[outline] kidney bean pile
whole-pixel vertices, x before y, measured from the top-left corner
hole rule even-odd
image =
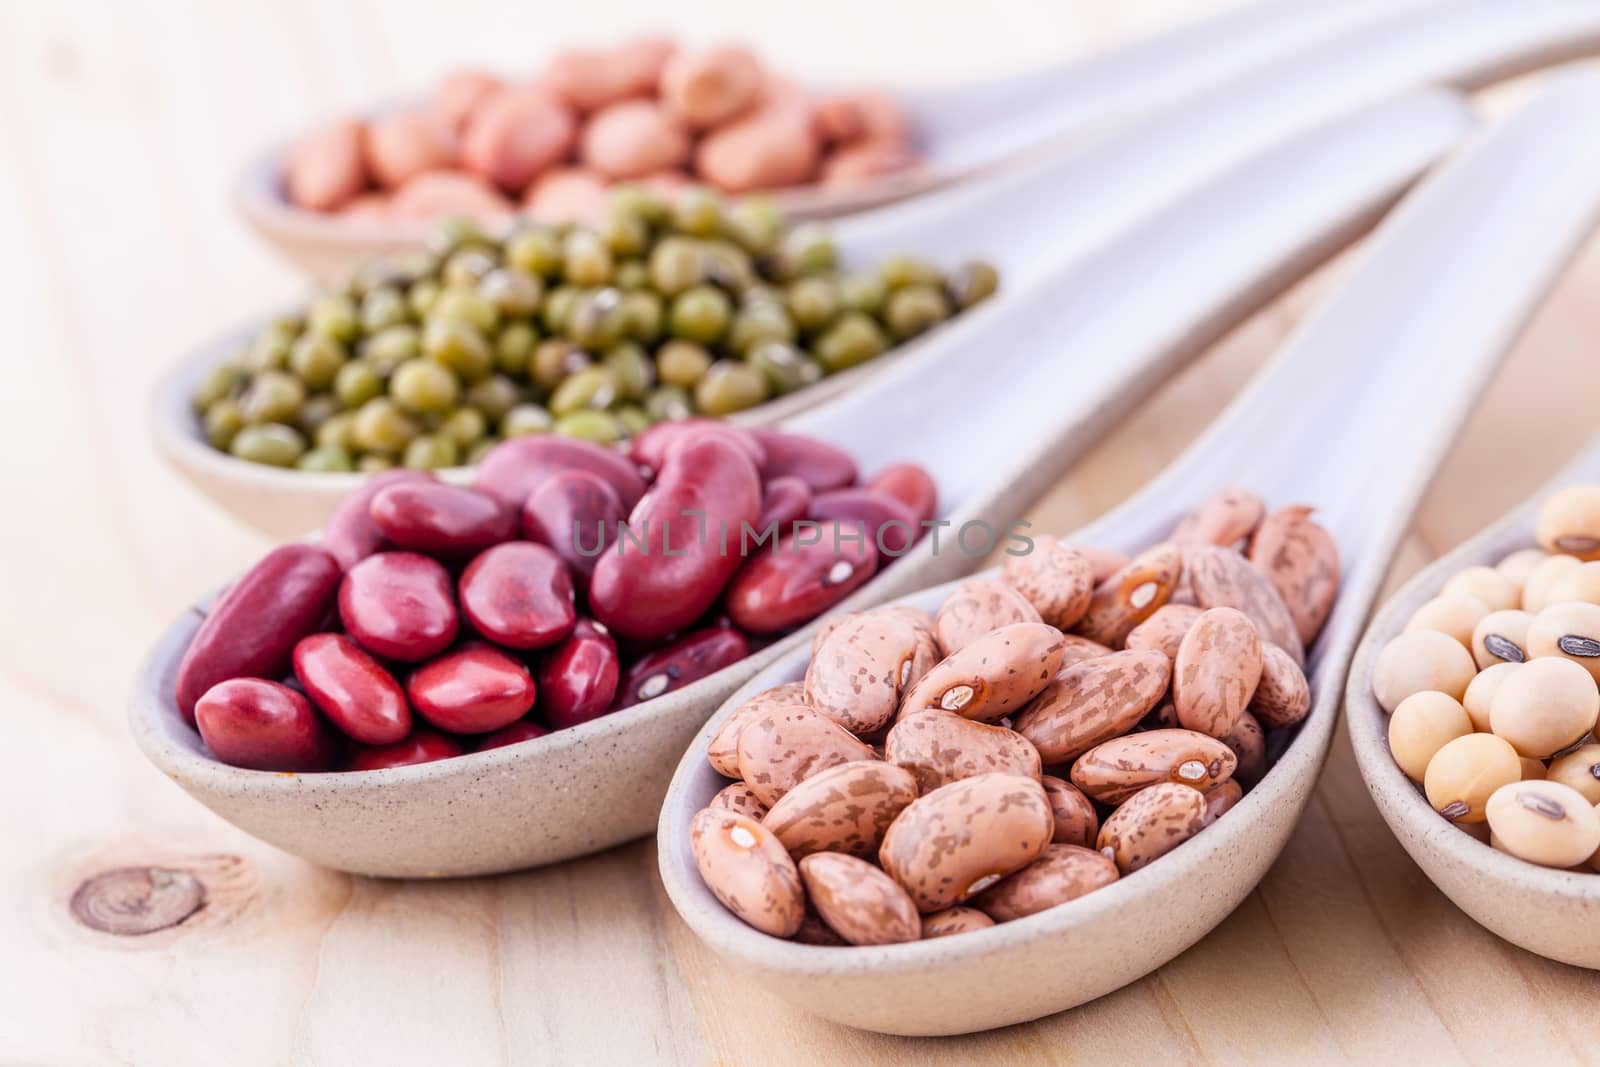
[[[833,618],[817,634],[804,678],[760,693],[726,716],[708,744],[708,760],[728,784],[691,821],[691,848],[706,886],[740,919],[766,933],[816,945],[881,945],[960,933],[1031,915],[1088,894],[1155,861],[1229,811],[1268,769],[1269,756],[1311,709],[1303,650],[1319,633],[1335,600],[1339,568],[1336,544],[1302,506],[1268,513],[1259,496],[1233,488],[1212,496],[1160,544],[1133,558],[1041,537],[998,572],[961,583],[933,615],[911,606],[893,606]]]
[[[538,737],[670,692],[724,668],[836,604],[914,544],[938,505],[932,477],[914,464],[892,464],[862,486],[852,457],[821,440],[770,430],[744,430],[706,419],[658,424],[635,439],[628,454],[576,439],[534,435],[505,442],[485,457],[472,488],[445,485],[426,472],[394,471],[377,475],[341,503],[319,543],[293,543],[272,551],[218,598],[187,649],[176,675],[175,704],[219,760],[241,767],[277,771],[367,770],[433,761]]]

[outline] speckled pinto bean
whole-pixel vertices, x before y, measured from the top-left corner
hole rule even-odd
[[[1183,555],[1176,545],[1162,544],[1144,552],[1097,586],[1088,609],[1075,628],[1076,633],[1111,647],[1120,647],[1131,630],[1151,616],[1168,601],[1182,571]]]
[[[1118,805],[1140,790],[1163,781],[1205,791],[1234,775],[1238,759],[1224,742],[1190,729],[1146,731],[1116,738],[1096,746],[1072,763],[1072,783],[1099,803]]]
[[[1211,825],[1240,801],[1243,796],[1243,789],[1237,781],[1231,779],[1220,783],[1204,794],[1205,808],[1202,820],[1202,827]]]
[[[1237,761],[1233,776],[1247,783],[1252,783],[1260,779],[1267,769],[1266,741],[1264,731],[1260,722],[1251,712],[1246,711],[1239,718],[1227,735],[1220,739],[1233,753]]]
[[[1097,842],[1099,852],[1112,860],[1123,875],[1130,874],[1170,851],[1203,828],[1206,803],[1203,793],[1183,785],[1162,783],[1150,786],[1133,795],[1113,812],[1101,827]]]
[[[1242,612],[1254,621],[1261,637],[1283,648],[1300,664],[1304,664],[1304,650],[1296,624],[1282,598],[1267,577],[1236,552],[1215,546],[1200,545],[1186,547],[1183,556],[1185,568],[1199,606],[1203,608],[1232,607]]]
[[[1262,672],[1262,644],[1255,626],[1249,617],[1233,608],[1215,608],[1205,611],[1185,635],[1174,663],[1172,684],[1175,710],[1183,727],[1214,737],[1226,736],[1248,706]]]
[[[1256,494],[1243,488],[1224,488],[1216,492],[1182,520],[1169,539],[1176,544],[1205,544],[1234,548],[1248,541],[1266,515],[1265,502]]]
[[[1007,922],[1040,912],[1085,895],[1118,880],[1118,867],[1111,859],[1092,849],[1070,844],[1050,844],[1038,859],[972,898],[972,905],[998,922]]]
[[[792,534],[746,561],[727,587],[724,604],[730,618],[743,629],[754,634],[779,634],[820,615],[870,579],[878,569],[879,555],[869,539],[835,538],[830,530],[815,542]]]
[[[938,495],[935,481],[926,469],[916,463],[902,462],[883,467],[866,482],[864,488],[897,500],[911,510],[918,523],[934,519],[938,513]]]
[[[924,940],[968,932],[994,926],[995,922],[989,916],[974,908],[955,906],[922,916],[921,921],[922,932],[921,936]]]
[[[457,734],[485,733],[504,727],[524,716],[535,704],[536,686],[528,670],[520,661],[486,644],[469,644],[418,667],[407,680],[406,692],[417,713],[436,727]]]
[[[735,782],[716,793],[708,804],[708,808],[727,810],[759,822],[763,821],[769,809],[744,782]]]
[[[1175,661],[1184,636],[1204,612],[1194,605],[1168,603],[1156,611],[1152,616],[1129,632],[1124,643],[1124,648],[1139,650],[1145,649],[1160,651]]]
[[[878,854],[882,868],[907,890],[920,913],[935,912],[961,902],[1037,859],[1049,845],[1053,830],[1052,814],[1042,786],[1033,778],[1003,774],[987,774],[954,782],[912,802],[891,824]]]
[[[490,451],[478,467],[474,487],[494,497],[519,513],[533,491],[550,478],[572,469],[587,470],[607,481],[616,492],[626,510],[631,511],[645,493],[645,482],[633,463],[621,453],[586,441],[552,435],[528,435],[503,442]]]
[[[780,938],[796,934],[805,915],[805,896],[797,867],[777,838],[756,821],[730,811],[708,808],[698,813],[691,822],[691,847],[702,879],[720,901],[739,918],[759,930]]]
[[[795,521],[804,518],[809,512],[813,496],[810,487],[801,479],[792,475],[783,475],[764,482],[762,511],[755,528],[764,535],[766,530],[775,529],[780,537],[792,533],[792,526]]]
[[[1249,706],[1250,710],[1263,726],[1277,728],[1293,725],[1303,720],[1310,710],[1311,696],[1308,682],[1299,665],[1279,646],[1263,642],[1261,646],[1261,674]]]
[[[1100,743],[1130,731],[1161,699],[1171,678],[1171,663],[1162,653],[1147,651],[1124,651],[1078,663],[1061,671],[1015,719],[1015,730],[1035,745],[1047,766],[1070,761]]]
[[[1094,848],[1099,826],[1099,817],[1093,804],[1085,794],[1070,782],[1052,775],[1043,775],[1040,779],[1050,804],[1054,821],[1053,843],[1077,845],[1088,848]]]
[[[627,512],[610,482],[589,471],[566,471],[548,479],[530,494],[521,512],[521,524],[524,537],[550,547],[565,565],[576,586],[586,588],[599,558],[615,541],[620,524],[627,520]]]
[[[1039,754],[1030,743],[1010,728],[982,724],[955,713],[934,709],[900,718],[890,730],[885,740],[885,759],[908,770],[915,778],[918,791],[927,793],[956,780],[986,773],[1005,773],[1037,778],[1042,770]]]
[[[472,627],[498,645],[523,650],[550,647],[572,631],[576,618],[573,586],[563,563],[550,548],[530,542],[519,541],[498,545],[477,556],[462,574],[459,586],[462,609]]]
[[[1111,654],[1114,649],[1074,634],[1063,634],[1064,645],[1063,668],[1088,660]]]
[[[588,619],[578,619],[570,633],[541,658],[537,678],[540,711],[552,729],[569,728],[603,715],[611,707],[620,683],[620,661],[616,645],[604,628]]]
[[[910,771],[887,762],[862,760],[836,765],[801,781],[781,797],[763,819],[763,824],[772,831],[796,859],[817,852],[838,852],[864,857],[874,856],[889,825],[902,810],[918,797],[917,784]]]
[[[416,553],[391,551],[369,556],[347,572],[338,592],[339,613],[346,631],[366,650],[385,658],[407,662],[418,662],[440,653],[454,641],[458,628],[457,610],[449,574],[440,563]]]
[[[714,732],[708,744],[708,762],[718,773],[730,778],[738,778],[740,774],[738,766],[738,736],[747,722],[767,711],[793,705],[806,705],[803,682],[791,682],[767,690],[745,701],[730,714]]]
[[[885,556],[898,557],[910,549],[921,533],[915,513],[902,502],[885,494],[862,488],[846,488],[817,493],[811,502],[810,517],[820,522],[837,522],[853,534],[858,532]]]
[[[1250,562],[1262,572],[1277,591],[1293,620],[1298,637],[1303,645],[1310,645],[1322,628],[1336,600],[1340,576],[1338,546],[1328,531],[1311,519],[1313,508],[1296,505],[1277,510],[1263,520],[1252,541],[1249,556]]]
[[[904,717],[928,709],[940,709],[982,722],[995,722],[1024,706],[1049,685],[1060,668],[1065,648],[1059,630],[1041,623],[1016,623],[996,630],[976,640],[936,664],[911,689],[901,704],[900,715]]]
[[[816,852],[799,860],[799,868],[810,902],[822,919],[850,945],[892,944],[917,940],[921,935],[920,915],[907,892],[888,875],[877,867],[857,857],[835,852]]]
[[[908,622],[882,611],[849,616],[830,630],[815,650],[805,673],[805,700],[820,713],[856,735],[870,735],[884,728],[895,715],[912,674],[919,642],[917,630]]]
[[[754,464],[742,450],[717,436],[691,440],[669,454],[655,486],[633,511],[628,526],[595,565],[589,595],[593,616],[622,636],[644,639],[662,637],[690,625],[710,608],[741,564],[737,541],[744,524],[755,523],[761,510],[761,488]]]
[[[325,769],[331,761],[334,746],[328,730],[304,696],[282,684],[258,678],[235,678],[218,683],[206,691],[195,705],[195,718],[202,738],[215,757],[234,766],[263,771],[313,771]]]
[[[753,428],[748,431],[764,449],[765,458],[760,464],[760,474],[764,481],[787,475],[798,477],[809,485],[814,493],[822,493],[854,485],[858,479],[858,467],[850,453],[819,439],[762,428]]]
[[[618,706],[625,707],[678,690],[748,656],[750,651],[748,640],[742,633],[728,626],[717,625],[690,632],[677,640],[638,659],[628,669],[621,684]]]
[[[1042,621],[1039,613],[1028,599],[1014,587],[1001,581],[978,578],[963,582],[940,606],[935,616],[936,636],[943,653],[949,655],[1002,626],[1025,622],[1038,623]]]
[[[516,515],[493,498],[470,489],[435,483],[413,483],[387,486],[374,497],[370,505],[373,520],[379,533],[391,544],[399,548],[444,557],[467,557],[515,536]]]
[[[1084,552],[1050,535],[1038,535],[1033,538],[1033,550],[1023,555],[1008,556],[1002,565],[1001,578],[1025,597],[1034,607],[1043,621],[1065,631],[1075,626],[1089,609],[1096,586],[1092,562]]]
[[[190,642],[179,665],[175,685],[175,702],[184,719],[193,725],[197,700],[211,687],[224,680],[241,677],[281,677],[290,667],[293,649],[299,640],[321,626],[340,587],[340,565],[330,553],[314,545],[292,544],[273,550],[219,596]]]
[[[852,761],[878,760],[877,753],[830,719],[802,705],[787,705],[768,710],[748,721],[739,732],[738,749],[739,775],[769,808],[799,783],[828,768]]]
[[[412,713],[401,686],[381,664],[343,634],[320,633],[306,636],[294,648],[292,669],[312,702],[342,732],[357,742],[374,745],[392,744],[404,738],[412,728]]]
[[[376,474],[342,499],[324,528],[322,546],[336,558],[343,569],[348,569],[361,560],[385,547],[386,543],[371,512],[371,505],[374,498],[390,486],[407,483],[435,483],[433,476],[423,471],[407,470],[393,470]]]

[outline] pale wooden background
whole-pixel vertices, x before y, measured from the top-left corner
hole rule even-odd
[[[197,806],[143,762],[124,728],[123,695],[148,642],[191,597],[246,565],[266,546],[161,468],[146,438],[143,404],[156,373],[190,346],[297,293],[298,277],[249,238],[230,210],[227,186],[254,147],[332,106],[360,106],[466,60],[514,70],[558,42],[651,22],[648,4],[288,2],[0,2],[0,358],[4,365],[0,618],[0,837],[9,855],[0,885],[0,1063],[490,1062],[891,1063],[942,1057],[1018,1061],[1408,1060],[1427,1063],[1594,1059],[1600,977],[1522,953],[1480,930],[1435,891],[1394,842],[1367,798],[1342,735],[1299,831],[1260,889],[1210,937],[1154,975],[1082,1009],[1028,1026],[940,1043],[878,1037],[816,1022],[725,972],[676,918],[656,882],[654,846],[645,842],[549,870],[453,884],[382,884],[321,872],[246,837]],[[680,25],[754,38],[807,73],[921,81],[998,71],[1076,51],[1212,7],[1210,0],[1074,0],[1049,6],[1002,0],[972,6],[823,0],[784,6],[709,0],[670,6]],[[1426,500],[1392,577],[1397,581],[1522,498],[1590,437],[1599,400],[1599,245],[1573,271],[1501,373]],[[1067,530],[1123,499],[1196,433],[1315,302],[1336,267],[1314,278],[1181,375],[1036,507],[1035,523]],[[76,926],[65,903],[83,876],[123,863],[188,865],[208,881],[212,903],[182,927],[144,939],[118,939]]]

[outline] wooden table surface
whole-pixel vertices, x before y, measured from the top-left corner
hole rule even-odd
[[[938,1042],[879,1037],[815,1021],[726,971],[677,918],[660,888],[648,840],[551,869],[455,883],[382,883],[320,871],[241,834],[191,801],[144,762],[129,738],[122,704],[137,663],[160,628],[194,596],[251,562],[266,546],[163,468],[149,443],[143,407],[156,374],[189,347],[300,292],[298,276],[250,238],[232,212],[227,186],[255,147],[331,107],[357,107],[469,60],[508,70],[530,65],[557,40],[594,38],[665,16],[643,4],[510,5],[471,0],[435,5],[252,0],[246,3],[3,0],[0,4],[0,279],[7,420],[0,460],[8,519],[0,525],[4,612],[0,628],[0,716],[6,728],[0,835],[11,858],[0,882],[0,1064],[412,1062],[734,1063],[1056,1061],[1402,1060],[1431,1063],[1594,1060],[1600,976],[1529,955],[1488,935],[1437,893],[1394,841],[1366,795],[1342,732],[1302,824],[1266,880],[1218,930],[1156,973],[1090,1005],[1028,1026]],[[1085,49],[1214,6],[1208,2],[985,2],[982,40],[965,6],[820,0],[793,9],[733,1],[673,4],[679,23],[751,38],[815,76],[927,80],[984,74]],[[1590,437],[1599,405],[1600,244],[1575,266],[1499,374],[1422,505],[1390,581],[1396,583],[1528,494]],[[1198,432],[1327,290],[1338,263],[1318,273],[1179,375],[1034,508],[1039,528],[1069,530],[1125,498]],[[84,877],[124,864],[185,866],[207,883],[209,903],[181,926],[147,937],[107,936],[75,923],[67,902]]]

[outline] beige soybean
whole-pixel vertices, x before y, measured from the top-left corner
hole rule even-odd
[[[1097,586],[1088,609],[1075,627],[1076,633],[1110,647],[1120,647],[1132,629],[1155,613],[1171,596],[1183,567],[1184,554],[1177,545],[1163,544],[1143,552]]]
[[[1050,535],[1035,536],[1033,551],[1021,556],[1008,556],[1002,566],[1001,579],[1020,593],[1031,603],[1043,621],[1064,630],[1075,626],[1089,608],[1096,585],[1093,566],[1089,557],[1081,550]]]
[[[1600,816],[1593,805],[1577,790],[1555,781],[1523,781],[1503,786],[1491,796],[1486,806],[1486,816],[1497,847],[1527,861],[1551,867],[1568,868],[1587,862],[1600,848]]]
[[[787,706],[804,705],[803,684],[796,682],[778,686],[761,693],[742,704],[724,720],[713,735],[708,746],[708,761],[717,772],[728,778],[739,778],[738,755],[738,740],[740,732],[750,720],[772,709]]]
[[[739,775],[769,808],[801,781],[829,768],[847,762],[878,759],[874,751],[832,720],[805,706],[787,705],[763,712],[749,721],[740,733],[738,743]]]
[[[927,793],[953,781],[986,773],[1007,773],[1039,778],[1041,771],[1040,755],[1030,742],[1009,728],[981,723],[952,712],[934,709],[900,718],[890,730],[884,742],[884,759],[903,769],[914,779],[916,791]]]
[[[1163,698],[1171,676],[1171,664],[1164,654],[1148,650],[1119,652],[1078,663],[1061,671],[1015,718],[1014,729],[1034,745],[1046,765],[1065,763],[1102,742],[1128,732]]]
[[[991,579],[972,579],[961,584],[941,605],[935,615],[935,636],[944,655],[953,654],[974,641],[1003,626],[1023,622],[1040,623],[1041,616],[1032,603],[1020,592],[1009,584]]]
[[[919,940],[921,936],[920,915],[906,891],[881,869],[857,857],[835,852],[817,852],[799,860],[799,868],[810,902],[825,923],[851,945],[881,945]]]
[[[1550,555],[1543,550],[1535,548],[1515,550],[1503,558],[1495,565],[1495,569],[1514,583],[1521,589],[1525,586],[1534,569]]]
[[[1115,810],[1104,822],[1097,839],[1098,851],[1113,861],[1121,874],[1130,874],[1162,856],[1191,837],[1203,827],[1207,800],[1201,792],[1182,785],[1163,783],[1151,786],[1135,794]]]
[[[1576,790],[1592,805],[1600,804],[1600,743],[1589,743],[1551,761],[1545,773],[1548,780],[1560,783]]]
[[[1432,630],[1444,633],[1466,646],[1471,647],[1475,628],[1482,619],[1490,613],[1488,606],[1476,597],[1458,594],[1438,596],[1426,602],[1416,610],[1406,624],[1405,631]]]
[[[1262,672],[1262,642],[1252,618],[1231,607],[1207,609],[1185,634],[1174,662],[1172,681],[1173,703],[1180,722],[1186,728],[1214,737],[1226,736],[1250,703]]]
[[[1521,780],[1521,766],[1518,754],[1508,741],[1491,734],[1473,733],[1455,739],[1442,746],[1429,762],[1424,778],[1424,792],[1434,809],[1454,823],[1474,823],[1483,821],[1485,805],[1490,795],[1501,786]]]
[[[1452,576],[1440,590],[1440,596],[1467,596],[1481,601],[1491,611],[1504,610],[1520,606],[1520,589],[1513,581],[1492,567],[1480,565],[1466,568]]]
[[[777,838],[754,820],[730,811],[710,808],[698,812],[691,823],[691,847],[702,879],[722,903],[739,918],[759,930],[778,937],[789,937],[797,932],[805,913],[805,897],[796,865]]]
[[[1600,711],[1600,693],[1593,678],[1583,667],[1569,660],[1558,658],[1537,658],[1524,664],[1501,683],[1491,703],[1490,724],[1493,733],[1511,743],[1520,755],[1544,759],[1583,740],[1594,726]]]
[[[901,716],[935,708],[955,712],[966,718],[992,722],[1011,714],[1044,690],[1059,669],[1065,653],[1061,632],[1043,623],[1015,623],[992,631],[945,658],[926,673],[907,694],[901,706]]]
[[[1476,665],[1482,670],[1499,663],[1521,663],[1530,657],[1527,648],[1527,635],[1534,618],[1532,614],[1517,608],[1488,613],[1479,620],[1471,632],[1469,643]]]
[[[1600,485],[1576,485],[1561,489],[1549,496],[1541,507],[1536,523],[1536,536],[1540,545],[1549,552],[1566,554],[1586,561],[1600,559]]]
[[[1148,619],[1132,629],[1127,635],[1124,645],[1126,649],[1160,651],[1175,661],[1184,636],[1204,612],[1195,605],[1167,603],[1160,608]]]
[[[1261,723],[1250,711],[1241,715],[1234,727],[1227,735],[1220,739],[1236,757],[1234,777],[1251,784],[1260,779],[1267,771],[1267,759],[1265,734]]]
[[[1523,610],[1536,613],[1547,606],[1548,590],[1565,574],[1581,566],[1582,561],[1570,555],[1552,555],[1534,566],[1523,583],[1520,606]]]
[[[913,674],[919,634],[907,621],[883,612],[871,612],[852,616],[833,628],[814,653],[807,668],[804,685],[807,702],[820,713],[857,735],[872,734],[887,725],[897,710]]]
[[[1050,844],[1037,860],[973,897],[971,904],[998,922],[1007,922],[1040,912],[1088,894],[1117,880],[1119,876],[1118,868],[1110,858],[1092,849],[1070,844]]]
[[[1405,697],[1419,691],[1432,690],[1443,692],[1459,700],[1476,673],[1476,665],[1467,649],[1459,642],[1439,632],[1422,630],[1403,633],[1390,640],[1380,652],[1373,673],[1374,695],[1385,711],[1391,713]]]
[[[1489,716],[1493,697],[1500,685],[1511,672],[1519,667],[1518,663],[1506,662],[1493,665],[1481,671],[1473,678],[1461,700],[1463,707],[1477,732],[1491,732]]]
[[[1526,635],[1526,647],[1529,658],[1557,657],[1571,660],[1581,666],[1600,683],[1600,605],[1583,602],[1552,603],[1539,612],[1529,623]]]
[[[1449,695],[1432,691],[1424,691],[1410,695],[1396,707],[1389,720],[1388,739],[1391,752],[1403,772],[1414,781],[1422,782],[1430,762],[1438,751],[1448,742],[1473,732],[1472,723],[1461,704]]]
[[[1142,789],[1161,782],[1179,783],[1203,792],[1233,775],[1239,760],[1223,741],[1188,729],[1143,731],[1101,743],[1075,760],[1070,771],[1073,784],[1095,800],[1105,804],[1117,805]]]
[[[1545,608],[1564,603],[1577,603],[1600,604],[1600,561],[1581,562],[1577,567],[1567,569],[1555,578],[1546,592],[1544,603]]]
[[[1054,821],[1053,843],[1078,845],[1088,848],[1094,847],[1099,827],[1099,817],[1093,804],[1085,794],[1070,782],[1052,775],[1043,775],[1040,779],[1048,800]]]
[[[1248,710],[1266,727],[1275,728],[1293,725],[1305,719],[1310,710],[1311,698],[1308,680],[1300,667],[1289,655],[1276,645],[1263,642],[1261,674]]]
[[[994,926],[995,922],[989,916],[975,908],[955,906],[922,916],[921,925],[923,940],[963,933]]]
[[[781,797],[764,816],[763,823],[796,859],[818,852],[837,852],[866,857],[874,856],[890,823],[918,795],[917,782],[907,770],[887,762],[860,760],[837,765],[801,781]]]

